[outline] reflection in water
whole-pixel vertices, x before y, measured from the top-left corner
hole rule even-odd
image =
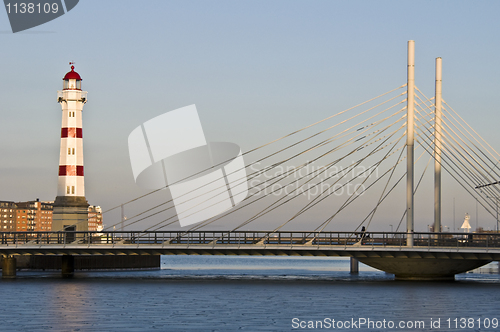
[[[45,309],[53,313],[53,320],[63,322],[68,321],[72,322],[72,327],[75,328],[80,325],[88,318],[89,311],[89,307],[97,302],[92,303],[92,297],[96,301],[93,289],[89,284],[77,284],[66,279],[62,279],[57,282],[49,283],[46,291],[43,291],[42,297],[46,299]]]

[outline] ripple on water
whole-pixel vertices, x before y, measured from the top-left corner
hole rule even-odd
[[[155,271],[77,273],[74,279],[61,279],[58,273],[35,273],[21,272],[17,280],[1,280],[0,319],[5,331],[143,331],[147,330],[172,331],[291,331],[293,317],[305,320],[321,320],[327,317],[342,320],[369,318],[373,320],[424,320],[462,317],[485,318],[496,317],[500,300],[500,279],[498,275],[470,273],[457,276],[456,282],[408,282],[394,281],[392,276],[372,269],[363,268],[359,275],[349,275],[347,261],[322,260],[318,261],[290,259],[286,261],[267,260],[262,263],[257,263],[253,260],[232,260],[233,265],[219,261],[216,267],[205,261],[192,262],[167,260],[168,268]],[[187,270],[181,265],[190,265]]]

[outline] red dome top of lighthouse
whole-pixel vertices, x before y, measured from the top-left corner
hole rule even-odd
[[[71,79],[82,80],[80,76],[77,72],[74,71],[74,66],[71,66],[71,71],[69,72],[64,76],[63,80],[69,80]]]

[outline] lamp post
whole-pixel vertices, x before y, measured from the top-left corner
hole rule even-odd
[[[455,217],[455,196],[453,199],[453,232],[457,231],[456,230]]]
[[[478,223],[478,201],[476,198],[476,233],[478,229],[479,228]]]
[[[496,207],[496,230],[498,233],[499,229],[499,219],[498,215],[499,217],[498,203],[498,199],[494,197],[485,196],[487,197],[485,198],[491,199],[495,199]]]
[[[499,217],[498,204],[498,200],[497,198],[493,198],[495,199],[496,207],[496,230],[498,233],[499,229],[499,219],[498,215]],[[492,197],[488,197],[487,195],[487,198],[492,199]]]

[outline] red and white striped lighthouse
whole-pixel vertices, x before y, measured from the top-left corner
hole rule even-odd
[[[83,105],[87,102],[87,92],[81,90],[82,79],[78,73],[74,71],[74,67],[72,64],[71,71],[66,74],[63,79],[63,90],[58,92],[58,101],[61,105],[62,109],[62,120],[59,167],[57,195],[54,205],[52,231],[64,230],[71,230],[84,231],[88,230],[88,203],[85,197],[83,153],[83,141],[82,118]]]

